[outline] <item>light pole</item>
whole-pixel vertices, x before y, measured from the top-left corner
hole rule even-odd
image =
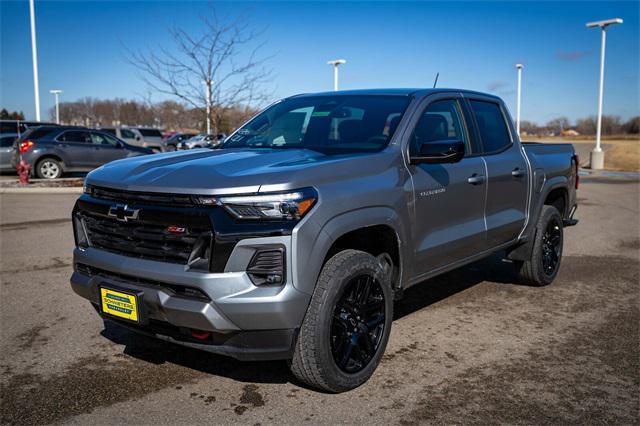
[[[205,95],[206,101],[206,120],[207,134],[211,134],[210,108],[211,100],[211,92],[212,80],[205,80],[206,91]]]
[[[517,94],[516,117],[516,128],[518,137],[520,137],[521,111],[521,94],[522,74],[522,70],[524,66],[521,64],[516,64],[517,72]]]
[[[63,91],[58,89],[54,89],[49,92],[55,96],[55,106],[56,120],[56,124],[60,124],[59,107],[59,96]]]
[[[327,62],[327,64],[332,65],[333,65],[334,69],[334,91],[339,91],[338,86],[339,88],[338,81],[338,69],[339,65],[346,64],[346,60],[342,59],[336,59],[338,60],[332,60]]]
[[[604,81],[605,45],[606,47],[606,29],[609,25],[622,24],[623,20],[619,18],[605,20],[587,23],[586,26],[590,28],[600,27],[601,31],[600,72],[598,106],[597,126],[596,135],[596,146],[591,153],[590,164],[591,169],[604,169],[604,153],[601,148],[601,135],[602,117],[603,103]]]
[[[40,121],[40,109],[39,86],[37,56],[36,32],[35,27],[35,11],[34,0],[29,0],[30,12],[30,25],[31,33],[32,55],[34,85],[35,103],[36,121]]]

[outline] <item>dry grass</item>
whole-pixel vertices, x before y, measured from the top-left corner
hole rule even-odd
[[[628,137],[603,137],[602,142],[603,149],[605,150],[605,168],[609,170],[624,171],[640,171],[640,138],[636,137]],[[587,139],[585,137],[565,138],[542,138],[538,139],[531,137],[525,137],[524,140],[554,143],[571,143],[575,145],[577,151],[581,152],[581,163],[585,164],[588,163],[588,153],[595,144],[595,137]]]

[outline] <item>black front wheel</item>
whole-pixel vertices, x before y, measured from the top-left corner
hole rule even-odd
[[[521,281],[532,285],[541,286],[550,284],[555,278],[559,270],[562,256],[563,246],[563,224],[561,215],[554,206],[544,205],[536,226],[536,231],[533,249],[531,259],[516,264]]]
[[[354,250],[345,250],[329,259],[322,270],[299,334],[291,366],[291,370],[298,379],[312,386],[331,392],[343,392],[359,386],[368,380],[375,370],[385,350],[391,328],[393,312],[393,297],[388,275],[379,259],[367,253]]]

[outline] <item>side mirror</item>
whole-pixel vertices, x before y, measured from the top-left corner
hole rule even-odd
[[[459,161],[463,158],[465,151],[465,143],[459,140],[443,140],[439,141],[432,141],[424,143],[419,147],[419,153],[411,155],[410,162],[412,164],[416,164],[427,163],[431,164],[438,163],[454,163]]]
[[[141,139],[141,137],[139,136],[137,136],[135,137],[136,141],[140,141]]]
[[[125,145],[122,141],[118,141],[116,145],[117,148],[121,148],[121,149],[125,147]]]

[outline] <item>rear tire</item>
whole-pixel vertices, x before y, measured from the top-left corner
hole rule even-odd
[[[43,179],[56,179],[62,176],[62,167],[61,163],[57,160],[53,158],[45,158],[38,161],[36,165],[35,171],[38,178]]]
[[[299,380],[313,387],[330,392],[342,392],[358,387],[369,379],[377,367],[386,347],[391,329],[393,313],[393,296],[388,275],[377,258],[365,252],[354,250],[344,250],[327,261],[321,272],[297,340],[293,358],[290,364],[291,371]]]
[[[563,225],[562,218],[558,210],[554,206],[544,205],[536,226],[536,231],[533,249],[531,259],[516,263],[517,270],[520,281],[527,284],[537,286],[544,286],[550,284],[555,278],[559,270],[562,256],[563,244]]]
[[[168,152],[173,152],[177,150],[176,146],[174,145],[167,145],[166,150]]]

